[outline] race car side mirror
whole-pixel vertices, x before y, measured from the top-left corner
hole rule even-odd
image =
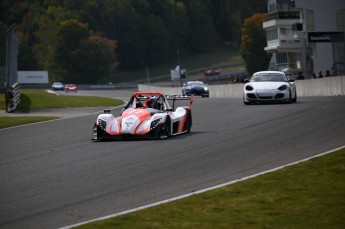
[[[104,113],[107,114],[111,113],[110,112],[110,109],[104,109]]]

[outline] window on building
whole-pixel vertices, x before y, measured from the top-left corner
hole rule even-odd
[[[288,66],[291,68],[297,68],[297,53],[292,53],[290,52],[286,55],[288,55]]]
[[[276,53],[276,62],[279,64],[284,64],[288,62],[287,53]]]
[[[278,38],[278,33],[276,27],[275,29],[271,29],[267,30],[266,34],[267,36],[267,41],[277,40]]]
[[[336,26],[337,30],[341,31],[345,31],[345,9],[341,9],[343,10],[338,10],[336,13]]]
[[[306,30],[309,31],[313,31],[315,30],[314,15],[314,11],[310,10],[306,10],[305,21],[306,19]]]

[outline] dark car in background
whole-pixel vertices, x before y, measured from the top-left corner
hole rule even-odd
[[[182,93],[184,96],[197,95],[204,97],[209,97],[209,92],[208,85],[201,81],[189,81],[185,83],[184,82],[182,89]]]

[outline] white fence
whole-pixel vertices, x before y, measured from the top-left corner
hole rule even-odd
[[[330,77],[317,79],[297,80],[295,82],[298,96],[345,96],[345,76],[337,76],[335,77]],[[243,98],[243,84],[225,84],[223,85],[209,85],[210,95],[211,98]],[[160,91],[165,94],[170,95],[178,95],[183,93],[181,87],[162,87],[158,86],[138,84],[138,91]]]

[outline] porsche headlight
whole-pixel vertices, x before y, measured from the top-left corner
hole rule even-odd
[[[208,87],[204,87],[204,90],[207,91],[208,91]]]
[[[287,89],[288,88],[287,85],[283,85],[279,87],[278,90],[282,91]]]
[[[245,89],[248,91],[252,91],[254,88],[250,85],[246,85]]]

